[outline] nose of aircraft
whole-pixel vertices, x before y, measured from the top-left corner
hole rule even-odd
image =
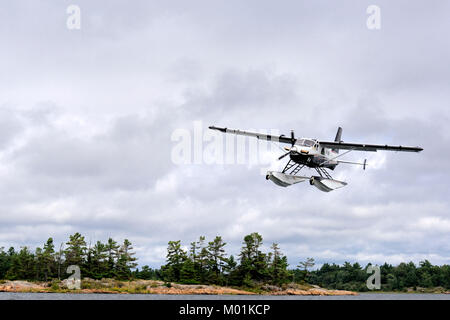
[[[302,146],[295,146],[291,147],[284,147],[285,150],[288,151],[300,153],[307,154],[309,153],[311,148],[310,147]]]

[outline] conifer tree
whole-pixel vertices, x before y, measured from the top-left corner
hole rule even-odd
[[[268,278],[268,256],[260,251],[260,247],[262,246],[262,236],[257,233],[253,233],[244,237],[244,245],[241,249],[240,258],[240,262],[239,271],[241,275],[241,279],[246,279],[247,284],[252,281],[262,281]]]
[[[138,260],[134,257],[135,253],[132,251],[133,249],[131,242],[127,239],[125,239],[121,247],[120,246],[119,252],[116,269],[117,275],[119,279],[130,279],[132,274],[131,269],[134,269],[138,264],[134,261]]]
[[[71,265],[75,265],[79,266],[83,274],[84,265],[86,258],[87,251],[85,239],[81,234],[77,232],[69,237],[69,241],[66,243],[67,247],[64,252],[65,256],[65,263],[67,267]]]
[[[106,250],[108,257],[108,262],[107,260],[108,268],[108,277],[113,278],[116,276],[116,261],[118,257],[119,246],[116,241],[115,241],[111,238],[109,238],[106,244]]]
[[[277,284],[275,285],[280,285],[290,280],[290,275],[287,269],[288,266],[287,257],[282,255],[277,243],[273,243],[271,247],[272,250],[270,268],[269,266],[269,271],[272,283]]]
[[[166,278],[170,281],[180,281],[181,271],[183,263],[187,260],[187,254],[181,247],[181,241],[169,241],[168,246],[166,259],[167,263],[165,270]]]
[[[214,278],[213,281],[217,282],[219,279],[224,267],[226,260],[225,252],[224,247],[226,244],[220,236],[216,236],[214,240],[208,243],[207,249],[209,258],[209,268]]]
[[[91,276],[95,279],[100,279],[104,278],[108,276],[108,255],[107,246],[100,241],[97,241],[93,248],[91,248]]]
[[[13,280],[31,280],[35,278],[35,266],[34,255],[29,251],[28,247],[24,246],[17,254],[13,253],[11,264],[11,266],[7,273],[6,278]]]
[[[42,276],[43,274],[44,264],[43,257],[42,248],[37,247],[35,251],[35,259],[34,264],[35,274],[34,279],[40,280],[44,277]]]
[[[6,277],[6,275],[11,266],[11,258],[8,252],[4,251],[4,247],[0,247],[0,279],[5,279]]]
[[[42,256],[43,262],[43,267],[44,281],[46,281],[50,278],[54,276],[55,272],[56,263],[55,258],[55,253],[53,241],[53,238],[50,237],[44,245]]]

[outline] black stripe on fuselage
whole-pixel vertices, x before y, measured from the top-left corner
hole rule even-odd
[[[317,167],[322,163],[328,160],[327,158],[321,155],[312,155],[297,153],[291,153],[290,156],[291,160],[299,164],[305,165],[308,167],[313,168]],[[324,167],[333,170],[336,166],[336,164],[330,163],[326,163],[322,166]]]

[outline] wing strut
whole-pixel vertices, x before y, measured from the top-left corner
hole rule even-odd
[[[354,150],[352,149],[351,149],[347,151],[334,157],[323,162],[319,164],[319,166],[323,166],[324,164],[329,162],[346,154]]]

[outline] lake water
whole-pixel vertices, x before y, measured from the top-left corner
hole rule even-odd
[[[72,294],[50,293],[20,293],[0,292],[0,300],[450,300],[450,294],[403,294],[363,293],[357,296],[273,296],[251,295],[168,295],[146,294]]]

